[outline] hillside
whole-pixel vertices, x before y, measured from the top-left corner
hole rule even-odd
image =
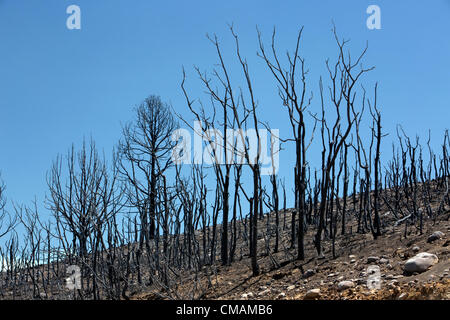
[[[318,258],[313,241],[316,228],[309,226],[305,235],[305,261],[296,260],[297,249],[291,247],[291,220],[293,209],[281,210],[279,218],[280,240],[278,253],[273,252],[274,242],[275,216],[273,212],[264,214],[258,225],[258,263],[260,267],[260,275],[252,276],[251,262],[245,232],[248,220],[237,220],[238,239],[234,261],[226,266],[220,265],[220,252],[216,252],[216,262],[212,265],[204,264],[199,270],[168,267],[176,276],[170,279],[170,287],[164,285],[159,274],[150,267],[143,265],[139,276],[153,281],[140,283],[135,271],[127,274],[129,278],[119,277],[110,272],[110,279],[120,290],[121,299],[142,300],[169,299],[227,299],[250,300],[285,299],[450,299],[450,262],[449,258],[450,206],[443,201],[449,193],[436,187],[436,182],[431,182],[431,190],[435,190],[429,203],[433,213],[442,208],[442,213],[431,218],[424,215],[422,234],[416,224],[410,224],[408,219],[394,217],[385,204],[381,206],[382,235],[375,240],[370,231],[356,232],[358,223],[358,211],[350,208],[358,208],[359,197],[348,197],[349,207],[346,234],[337,233],[335,240],[335,258],[332,252],[332,242],[326,234],[323,238],[323,256]],[[67,267],[74,262],[70,260],[60,260],[34,267],[18,266],[13,274],[7,270],[0,274],[4,288],[0,292],[2,299],[79,299],[96,298],[88,291],[72,291],[67,289]],[[424,252],[438,256],[438,261],[423,272],[405,272],[404,268],[406,261],[418,254]],[[134,266],[124,260],[128,253],[132,253],[139,247],[134,242],[126,245],[108,250],[101,254],[105,260],[115,256],[114,264],[127,266]],[[380,267],[380,289],[368,289],[368,267]],[[87,288],[93,276],[98,277],[89,271],[80,278]],[[201,243],[204,238],[200,229],[195,234],[196,243]],[[383,190],[385,197],[391,196],[392,190]],[[179,242],[183,243],[185,235],[181,235]],[[193,258],[204,255],[199,251]],[[217,231],[222,227],[217,224]],[[121,270],[117,267],[112,272]],[[418,207],[419,212],[425,209]],[[213,231],[209,226],[208,233]],[[220,235],[216,242],[220,243]],[[160,246],[160,254],[164,249]]]
[[[216,265],[203,268],[202,272],[185,275],[178,286],[169,291],[152,290],[131,295],[131,299],[158,299],[165,297],[212,299],[246,299],[250,300],[281,299],[389,299],[450,299],[450,249],[447,235],[450,231],[450,207],[445,207],[445,213],[438,220],[425,220],[422,234],[414,227],[410,228],[405,236],[405,223],[386,227],[382,236],[375,241],[370,233],[361,234],[355,233],[336,236],[336,259],[331,258],[331,241],[325,241],[324,258],[318,258],[312,241],[314,232],[310,231],[305,235],[306,261],[295,261],[296,249],[290,249],[290,224],[288,222],[281,234],[280,253],[260,254],[258,259],[261,269],[261,275],[253,278],[249,255],[245,253],[229,266]],[[406,261],[417,254],[424,252],[435,254],[440,261],[423,273],[405,273],[404,266]],[[367,286],[368,275],[367,268],[374,265],[379,267],[381,272],[381,289],[370,290]],[[264,251],[264,242],[263,229],[268,221],[266,217],[260,224],[260,232],[258,244],[260,251]],[[351,281],[354,287],[342,290],[338,289],[338,284],[344,281]],[[438,230],[443,233],[440,239],[428,241],[429,237]],[[287,210],[285,221],[289,222],[292,210]],[[385,208],[381,213],[388,220],[389,212]],[[315,294],[313,289],[320,289],[320,294]],[[270,216],[270,223],[273,223],[274,216]],[[313,290],[307,295],[308,290]]]

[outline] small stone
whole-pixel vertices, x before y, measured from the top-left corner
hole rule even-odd
[[[287,289],[289,291],[293,290],[294,288],[295,290],[295,285],[290,285],[292,286],[288,286]]]
[[[444,237],[445,235],[444,233],[440,231],[437,231],[435,232],[428,237],[427,242],[430,243],[434,241],[438,240]]]
[[[303,299],[307,300],[312,299],[316,299],[320,297],[320,289],[316,288],[317,289],[312,289],[306,292],[306,293]]]
[[[367,263],[375,263],[379,261],[380,259],[379,257],[375,256],[371,256],[367,258]]]
[[[388,285],[391,289],[392,289],[398,285],[400,283],[396,280],[393,280],[389,282]]]
[[[399,297],[398,296],[398,300],[405,300],[407,297],[408,296],[407,293],[401,293]]]
[[[277,298],[280,299],[285,297],[287,295],[283,292],[282,292],[278,294]]]
[[[382,258],[378,261],[380,262],[378,263],[385,264],[389,263],[389,260],[385,258]]]
[[[305,278],[305,279],[310,277],[314,275],[315,273],[315,271],[311,269],[309,269],[303,274],[303,278]]]
[[[337,287],[338,291],[342,291],[353,287],[355,286],[354,282],[347,280],[346,281],[342,281],[338,283]]]
[[[351,258],[350,263],[355,263],[356,261],[356,259],[352,259]]]
[[[413,252],[416,253],[420,251],[420,248],[418,246],[414,246],[412,249]]]
[[[262,296],[270,293],[270,289],[267,289],[258,293],[258,296]]]
[[[354,255],[349,255],[349,259],[356,259],[356,256]]]

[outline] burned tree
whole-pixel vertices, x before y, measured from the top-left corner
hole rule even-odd
[[[373,235],[375,239],[381,235],[381,226],[379,210],[380,208],[380,179],[381,181],[380,172],[380,155],[381,153],[380,148],[381,144],[381,140],[383,136],[381,130],[382,129],[381,122],[381,114],[377,106],[377,91],[378,83],[375,86],[374,102],[373,109],[369,99],[370,112],[373,118],[372,134],[376,141],[376,145],[374,163],[374,202],[373,206],[374,208],[373,227],[374,225]]]
[[[7,200],[6,201],[5,189],[6,191],[6,186],[2,180],[0,175],[0,238],[1,238],[6,235],[14,228],[16,221],[16,217],[11,217],[5,209]]]
[[[143,244],[154,238],[156,230],[158,192],[157,187],[164,173],[171,165],[170,155],[174,144],[170,138],[177,126],[169,106],[157,96],[149,96],[135,109],[136,117],[135,121],[124,126],[122,131],[123,137],[119,144],[119,171],[126,181],[128,186],[127,191],[129,203],[139,212],[140,231],[140,242]]]
[[[109,173],[106,162],[98,154],[95,144],[92,140],[87,147],[84,141],[81,150],[77,152],[73,145],[64,160],[61,155],[55,160],[48,176],[47,182],[50,194],[47,203],[58,224],[62,224],[64,229],[69,231],[73,235],[72,245],[73,251],[82,258],[86,257],[89,249],[88,244],[93,233],[99,237],[103,226],[118,210],[118,194],[116,190],[118,186],[117,175]]]
[[[185,72],[183,69],[183,79],[181,86],[189,109],[194,116],[200,128],[193,127],[195,134],[199,135],[207,142],[206,147],[209,152],[210,159],[218,182],[217,186],[222,194],[222,221],[221,244],[221,261],[223,265],[229,264],[230,260],[228,247],[229,243],[228,237],[229,231],[230,194],[231,170],[235,162],[233,158],[235,142],[234,129],[235,121],[230,120],[228,112],[228,105],[230,97],[228,91],[223,92],[223,97],[219,97],[217,93],[212,91],[207,77],[197,68],[195,68],[200,79],[211,94],[211,104],[213,112],[212,116],[208,117],[202,105],[200,112],[193,109],[193,103],[189,98],[188,94],[185,88]],[[216,121],[216,116],[221,117]],[[218,131],[219,127],[223,131]],[[219,116],[216,112],[220,112]]]
[[[232,135],[225,134],[226,138],[220,138],[221,143],[216,143],[211,153],[216,164],[214,167],[218,176],[218,184],[222,191],[226,191],[222,197],[225,215],[223,220],[226,226],[228,225],[228,192],[230,169],[229,164],[242,164],[236,157],[246,161],[245,165],[251,170],[253,177],[253,196],[248,198],[250,206],[250,255],[252,259],[252,269],[254,275],[259,275],[259,270],[257,259],[257,226],[261,208],[261,188],[260,181],[261,141],[258,129],[259,122],[256,113],[257,103],[254,95],[253,88],[247,61],[241,56],[238,37],[231,26],[231,32],[235,41],[236,56],[243,75],[246,90],[240,89],[235,92],[232,82],[230,73],[224,60],[218,40],[216,36],[208,38],[213,44],[219,59],[218,69],[214,69],[212,74],[219,87],[215,87],[208,76],[197,71],[204,86],[213,103],[217,103],[221,106],[223,119],[222,125],[225,130],[231,130]],[[184,87],[184,76],[182,86],[189,109],[196,115],[197,120],[202,121],[203,125],[200,134],[208,133],[208,130],[214,129],[214,121],[208,120],[203,111],[199,113],[195,111],[192,106],[193,102],[188,96]],[[222,236],[222,263],[228,261],[227,252],[228,252],[227,227],[223,227]],[[231,154],[231,158],[226,158],[225,174],[217,164],[217,154],[222,151],[226,154]],[[254,145],[250,145],[249,138],[244,132],[249,122],[253,125],[255,136]],[[208,141],[212,139],[206,134]]]
[[[367,45],[356,61],[352,61],[350,54],[343,53],[345,46],[348,41],[338,39],[335,27],[333,31],[338,48],[338,58],[333,67],[330,64],[328,59],[326,63],[330,78],[329,93],[330,103],[335,110],[335,120],[331,129],[326,122],[325,113],[325,103],[323,89],[322,78],[319,83],[322,111],[321,125],[322,143],[322,176],[320,189],[321,199],[319,213],[319,225],[314,240],[317,252],[319,256],[323,256],[321,243],[322,233],[326,227],[325,224],[325,213],[327,209],[329,189],[332,184],[332,178],[330,174],[335,166],[336,159],[345,143],[350,133],[359,114],[355,109],[355,100],[357,92],[355,86],[362,75],[374,69],[373,67],[365,69],[360,63],[367,51]],[[346,124],[341,124],[342,117],[344,117]],[[359,66],[359,71],[355,70]]]
[[[297,257],[300,261],[304,259],[304,230],[306,207],[306,195],[307,185],[306,178],[307,164],[306,154],[308,147],[307,134],[305,120],[305,113],[312,100],[312,92],[308,98],[306,77],[308,72],[305,66],[305,60],[299,55],[300,43],[303,29],[302,27],[298,33],[296,44],[293,53],[287,53],[288,64],[287,67],[283,67],[280,62],[275,45],[275,30],[273,31],[271,47],[272,55],[272,60],[265,51],[261,35],[258,31],[258,36],[260,52],[258,54],[265,62],[275,79],[278,85],[278,90],[283,104],[287,109],[294,139],[296,149],[296,160],[294,173],[295,195],[295,210],[292,214],[292,244],[294,243],[295,235],[295,215],[298,211],[299,216],[298,231],[298,253]],[[311,141],[315,128],[315,124],[311,133]]]

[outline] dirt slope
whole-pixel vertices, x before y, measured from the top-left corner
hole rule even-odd
[[[450,279],[449,275],[450,261],[449,241],[450,223],[447,218],[443,220],[426,222],[422,236],[413,227],[405,238],[403,225],[391,228],[377,240],[373,240],[371,234],[351,234],[338,237],[336,244],[337,250],[337,259],[331,259],[330,243],[325,241],[325,259],[318,259],[311,241],[312,233],[306,235],[306,261],[294,261],[296,249],[287,249],[275,254],[262,255],[259,259],[262,274],[252,278],[249,257],[244,254],[241,259],[228,266],[217,266],[205,268],[203,273],[197,274],[200,279],[195,286],[201,294],[194,298],[211,299],[303,299],[311,297],[315,299],[450,299]],[[422,274],[406,274],[403,270],[404,263],[419,252],[435,253],[440,261]],[[369,289],[367,285],[368,276],[367,271],[368,266],[378,266],[381,274],[380,289]],[[188,277],[175,289],[180,297],[191,298],[193,289],[192,284]],[[131,299],[154,299],[159,296],[151,291],[134,295]],[[428,236],[436,230],[445,233],[444,237],[431,243],[427,242]],[[340,291],[337,285],[343,281],[353,281],[354,287]],[[289,244],[289,227],[282,239],[282,247],[287,248]],[[319,294],[305,295],[310,289],[321,289]],[[264,243],[261,239],[258,247],[263,251]]]

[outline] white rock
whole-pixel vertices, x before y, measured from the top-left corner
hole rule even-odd
[[[305,300],[310,299],[315,299],[320,297],[320,289],[316,288],[318,289],[312,289],[308,291],[307,292],[304,297]]]
[[[326,276],[330,278],[331,277],[333,277],[337,274],[331,273]]]
[[[258,296],[262,296],[270,293],[270,289],[267,289],[258,293]]]
[[[401,293],[399,297],[398,296],[398,300],[405,300],[407,297],[407,293]]]
[[[404,266],[404,270],[409,273],[419,272],[420,273],[425,271],[432,266],[436,264],[439,260],[437,256],[426,252],[422,252],[413,257],[406,261],[405,265]]]
[[[288,286],[287,289],[289,291],[293,290],[294,288],[295,290],[295,285],[290,285],[292,286]]]

